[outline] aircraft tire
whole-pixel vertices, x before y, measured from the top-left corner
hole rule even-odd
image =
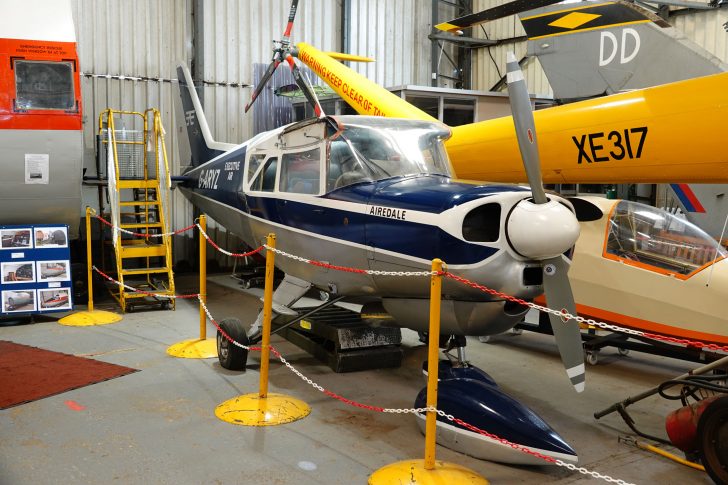
[[[724,396],[710,403],[699,418],[697,430],[698,446],[702,462],[707,472],[716,484],[723,484],[728,483],[728,396]]]
[[[246,370],[247,357],[248,351],[237,346],[231,343],[218,329],[216,339],[219,364],[224,368],[231,370]],[[249,341],[245,330],[241,321],[236,318],[229,318],[221,321],[219,325],[221,330],[235,341],[244,345],[249,345]]]

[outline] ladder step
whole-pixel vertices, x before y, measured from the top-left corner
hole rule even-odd
[[[166,247],[161,244],[157,245],[140,245],[126,246],[122,245],[121,250],[121,258],[127,258],[149,257],[166,256]]]
[[[128,269],[121,269],[122,275],[135,275],[150,274],[167,273],[171,273],[171,269],[164,267],[152,267],[148,268]]]
[[[120,226],[122,228],[129,229],[133,228],[137,229],[144,228],[162,228],[162,223],[157,222],[155,223],[121,223]]]
[[[140,180],[126,180],[122,179],[117,181],[117,187],[120,189],[143,189],[156,188],[160,182],[156,179]]]
[[[125,292],[125,299],[138,298],[145,298],[150,296],[143,293],[133,292]],[[171,295],[172,292],[165,290],[143,290],[152,293],[162,295]]]
[[[160,202],[155,200],[151,200],[147,201],[128,201],[120,202],[120,206],[124,207],[145,206],[149,206],[160,205]]]
[[[151,210],[147,212],[120,212],[120,217],[129,216],[141,217],[143,216],[150,215],[156,217],[155,214],[156,210]],[[156,221],[151,221],[154,222],[158,222]]]

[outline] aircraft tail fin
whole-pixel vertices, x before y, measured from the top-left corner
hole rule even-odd
[[[177,70],[179,93],[179,102],[175,102],[175,111],[177,126],[186,126],[187,130],[180,130],[179,136],[180,166],[188,167],[187,171],[204,163],[235,147],[235,145],[217,142],[213,139],[190,73],[186,65],[179,63]]]
[[[553,89],[555,98],[565,101],[570,101],[637,89],[718,73],[728,69],[719,59],[688,39],[679,31],[651,12],[632,3],[621,1],[578,2],[567,7],[561,4],[521,13],[520,19],[528,37],[528,55],[537,56]]]

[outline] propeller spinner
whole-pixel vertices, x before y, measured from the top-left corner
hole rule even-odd
[[[544,277],[543,282],[547,304],[551,308],[558,308],[575,316],[576,306],[567,274],[569,265],[563,253],[574,245],[579,234],[579,224],[574,214],[566,207],[558,202],[549,200],[543,189],[535,126],[530,100],[522,72],[513,52],[507,54],[507,72],[508,90],[519,147],[530,187],[533,195],[532,200],[522,200],[510,214],[507,224],[508,239],[513,249],[524,257],[541,261]],[[551,325],[567,374],[578,393],[585,388],[585,369],[580,331],[577,323],[574,319],[565,320],[557,315],[549,314]]]

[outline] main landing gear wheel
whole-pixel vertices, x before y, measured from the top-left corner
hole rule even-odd
[[[236,318],[229,318],[221,321],[217,333],[217,350],[219,362],[222,367],[231,370],[245,370],[247,361],[248,351],[235,345],[222,334],[221,330],[236,342],[248,346],[249,342],[245,329],[241,321]]]
[[[700,417],[697,428],[698,446],[702,462],[707,472],[716,484],[728,484],[728,396],[720,398],[709,404]]]

